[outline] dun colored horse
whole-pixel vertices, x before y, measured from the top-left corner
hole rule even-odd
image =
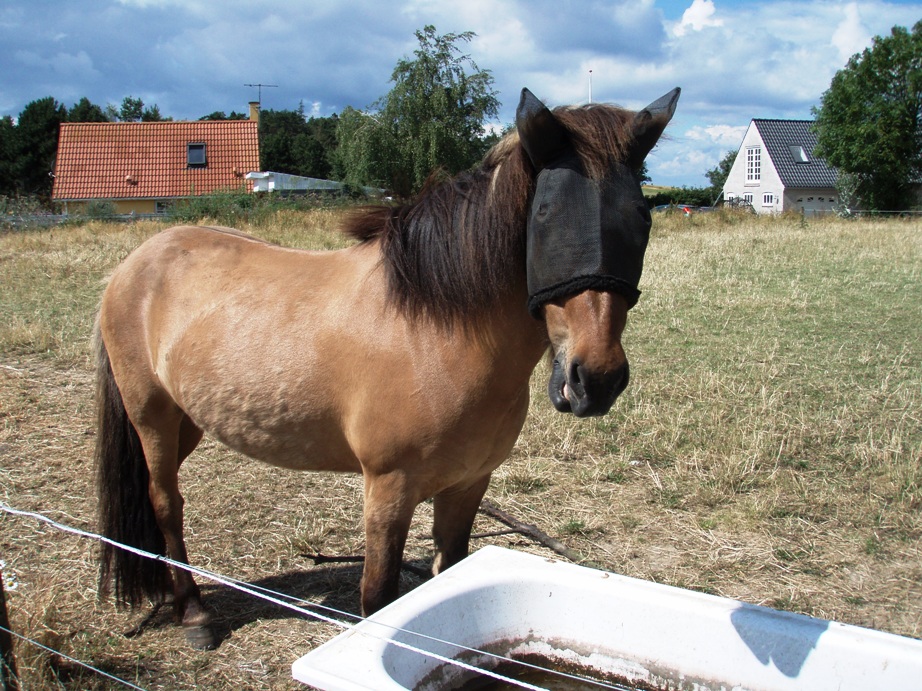
[[[606,105],[548,109],[525,89],[517,113],[517,130],[495,145],[478,168],[427,188],[411,205],[365,209],[347,221],[345,231],[358,242],[340,251],[312,252],[282,248],[226,228],[174,227],[144,242],[114,271],[102,298],[97,327],[99,429],[97,455],[101,531],[110,539],[187,562],[178,470],[206,433],[251,458],[291,469],[357,472],[363,474],[366,550],[361,589],[362,611],[370,614],[396,598],[403,551],[414,508],[432,497],[435,574],[466,557],[472,524],[493,470],[507,458],[526,418],[531,373],[548,346],[554,354],[548,394],[557,408],[580,416],[605,414],[628,382],[628,364],[620,340],[629,307],[634,304],[651,220],[636,172],[674,114],[678,88],[637,113]],[[172,588],[176,613],[193,645],[207,649],[217,642],[191,574],[107,545],[101,552],[101,586],[124,605],[164,599]]]

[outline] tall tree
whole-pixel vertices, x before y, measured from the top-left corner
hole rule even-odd
[[[901,210],[912,204],[911,184],[922,180],[922,20],[910,30],[895,26],[888,37],[875,37],[871,47],[852,57],[845,68],[836,73],[828,90],[823,94],[820,106],[814,109],[818,145],[815,153],[840,171],[840,179],[860,200],[868,209]]]
[[[285,110],[263,110],[260,114],[259,126],[261,169],[265,170],[325,179],[332,176],[332,153],[336,143],[335,134],[337,118],[306,118],[302,102],[297,111]]]
[[[200,121],[231,121],[246,120],[250,118],[246,113],[240,113],[233,111],[229,114],[227,114],[223,111],[216,111],[212,113],[199,118]]]
[[[134,122],[141,121],[144,108],[144,104],[141,98],[134,98],[130,96],[126,96],[123,100],[120,108],[118,112],[118,119],[123,122]]]
[[[19,115],[15,138],[16,158],[14,167],[16,178],[22,192],[44,196],[50,196],[53,181],[52,175],[56,153],[59,125],[67,119],[67,108],[58,102],[51,96],[28,103]]]
[[[142,110],[141,117],[141,122],[154,122],[169,121],[173,118],[166,118],[162,116],[158,105],[155,104],[151,106],[146,107]]]
[[[105,122],[110,121],[104,110],[99,106],[92,103],[87,97],[83,97],[68,111],[67,118],[67,122]]]
[[[711,185],[713,193],[712,197],[716,198],[722,192],[724,185],[738,153],[737,150],[729,150],[724,156],[715,168],[708,171],[705,174]]]
[[[153,122],[168,121],[173,118],[164,118],[161,114],[158,105],[146,106],[141,98],[135,98],[127,95],[123,100],[119,109],[117,110],[111,105],[107,106],[106,114],[110,119],[125,122]]]
[[[16,193],[16,171],[15,164],[18,154],[16,143],[16,129],[11,116],[3,116],[0,120],[0,195],[11,196]]]
[[[646,185],[652,183],[652,179],[649,173],[646,160],[641,164],[641,168],[637,171],[637,175],[640,181],[641,185]]]
[[[341,165],[348,181],[388,187],[398,194],[406,196],[421,188],[433,169],[442,167],[451,174],[474,165],[485,152],[488,143],[484,128],[486,121],[497,116],[499,106],[490,71],[479,69],[470,56],[462,53],[458,43],[470,43],[475,34],[471,32],[438,35],[434,26],[429,25],[415,32],[419,45],[412,59],[405,58],[398,61],[390,80],[395,83],[390,92],[376,103],[372,113],[361,114],[357,111],[342,114],[338,134]]]

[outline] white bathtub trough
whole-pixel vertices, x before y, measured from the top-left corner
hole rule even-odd
[[[496,659],[443,641],[514,658],[539,659],[600,679],[671,691],[904,690],[922,690],[922,641],[829,621],[821,620],[635,579],[495,547],[486,547],[388,606],[369,619],[298,659],[292,666],[294,679],[326,691],[421,689],[441,690],[456,688],[474,675],[468,669],[444,662],[444,657],[488,669],[496,665]],[[396,645],[391,641],[436,654],[436,658]]]

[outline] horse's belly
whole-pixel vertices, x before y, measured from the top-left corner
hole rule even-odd
[[[277,466],[299,470],[318,470],[360,472],[360,466],[332,414],[295,387],[281,386],[276,389],[256,386],[215,390],[190,396],[188,391],[181,401],[182,408],[201,429],[230,448],[258,460]]]
[[[281,430],[258,426],[244,422],[231,426],[222,426],[216,429],[205,429],[208,433],[230,448],[254,459],[276,466],[297,470],[361,472],[361,468],[356,458],[347,447],[319,429]]]

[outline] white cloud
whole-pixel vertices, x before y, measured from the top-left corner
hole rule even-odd
[[[715,18],[716,10],[713,0],[693,0],[692,5],[684,12],[681,20],[678,25],[674,28],[673,32],[676,36],[680,37],[685,35],[690,28],[693,31],[700,31],[707,27],[718,27],[723,25],[723,20]]]
[[[857,3],[853,2],[845,7],[845,16],[838,25],[831,38],[832,45],[838,50],[840,58],[844,64],[853,54],[860,52],[871,44],[871,36],[868,30],[862,22]]]
[[[729,146],[736,147],[741,143],[748,126],[748,122],[747,125],[726,125],[694,126],[685,132],[684,136],[688,139],[693,141],[717,144],[724,146]]]

